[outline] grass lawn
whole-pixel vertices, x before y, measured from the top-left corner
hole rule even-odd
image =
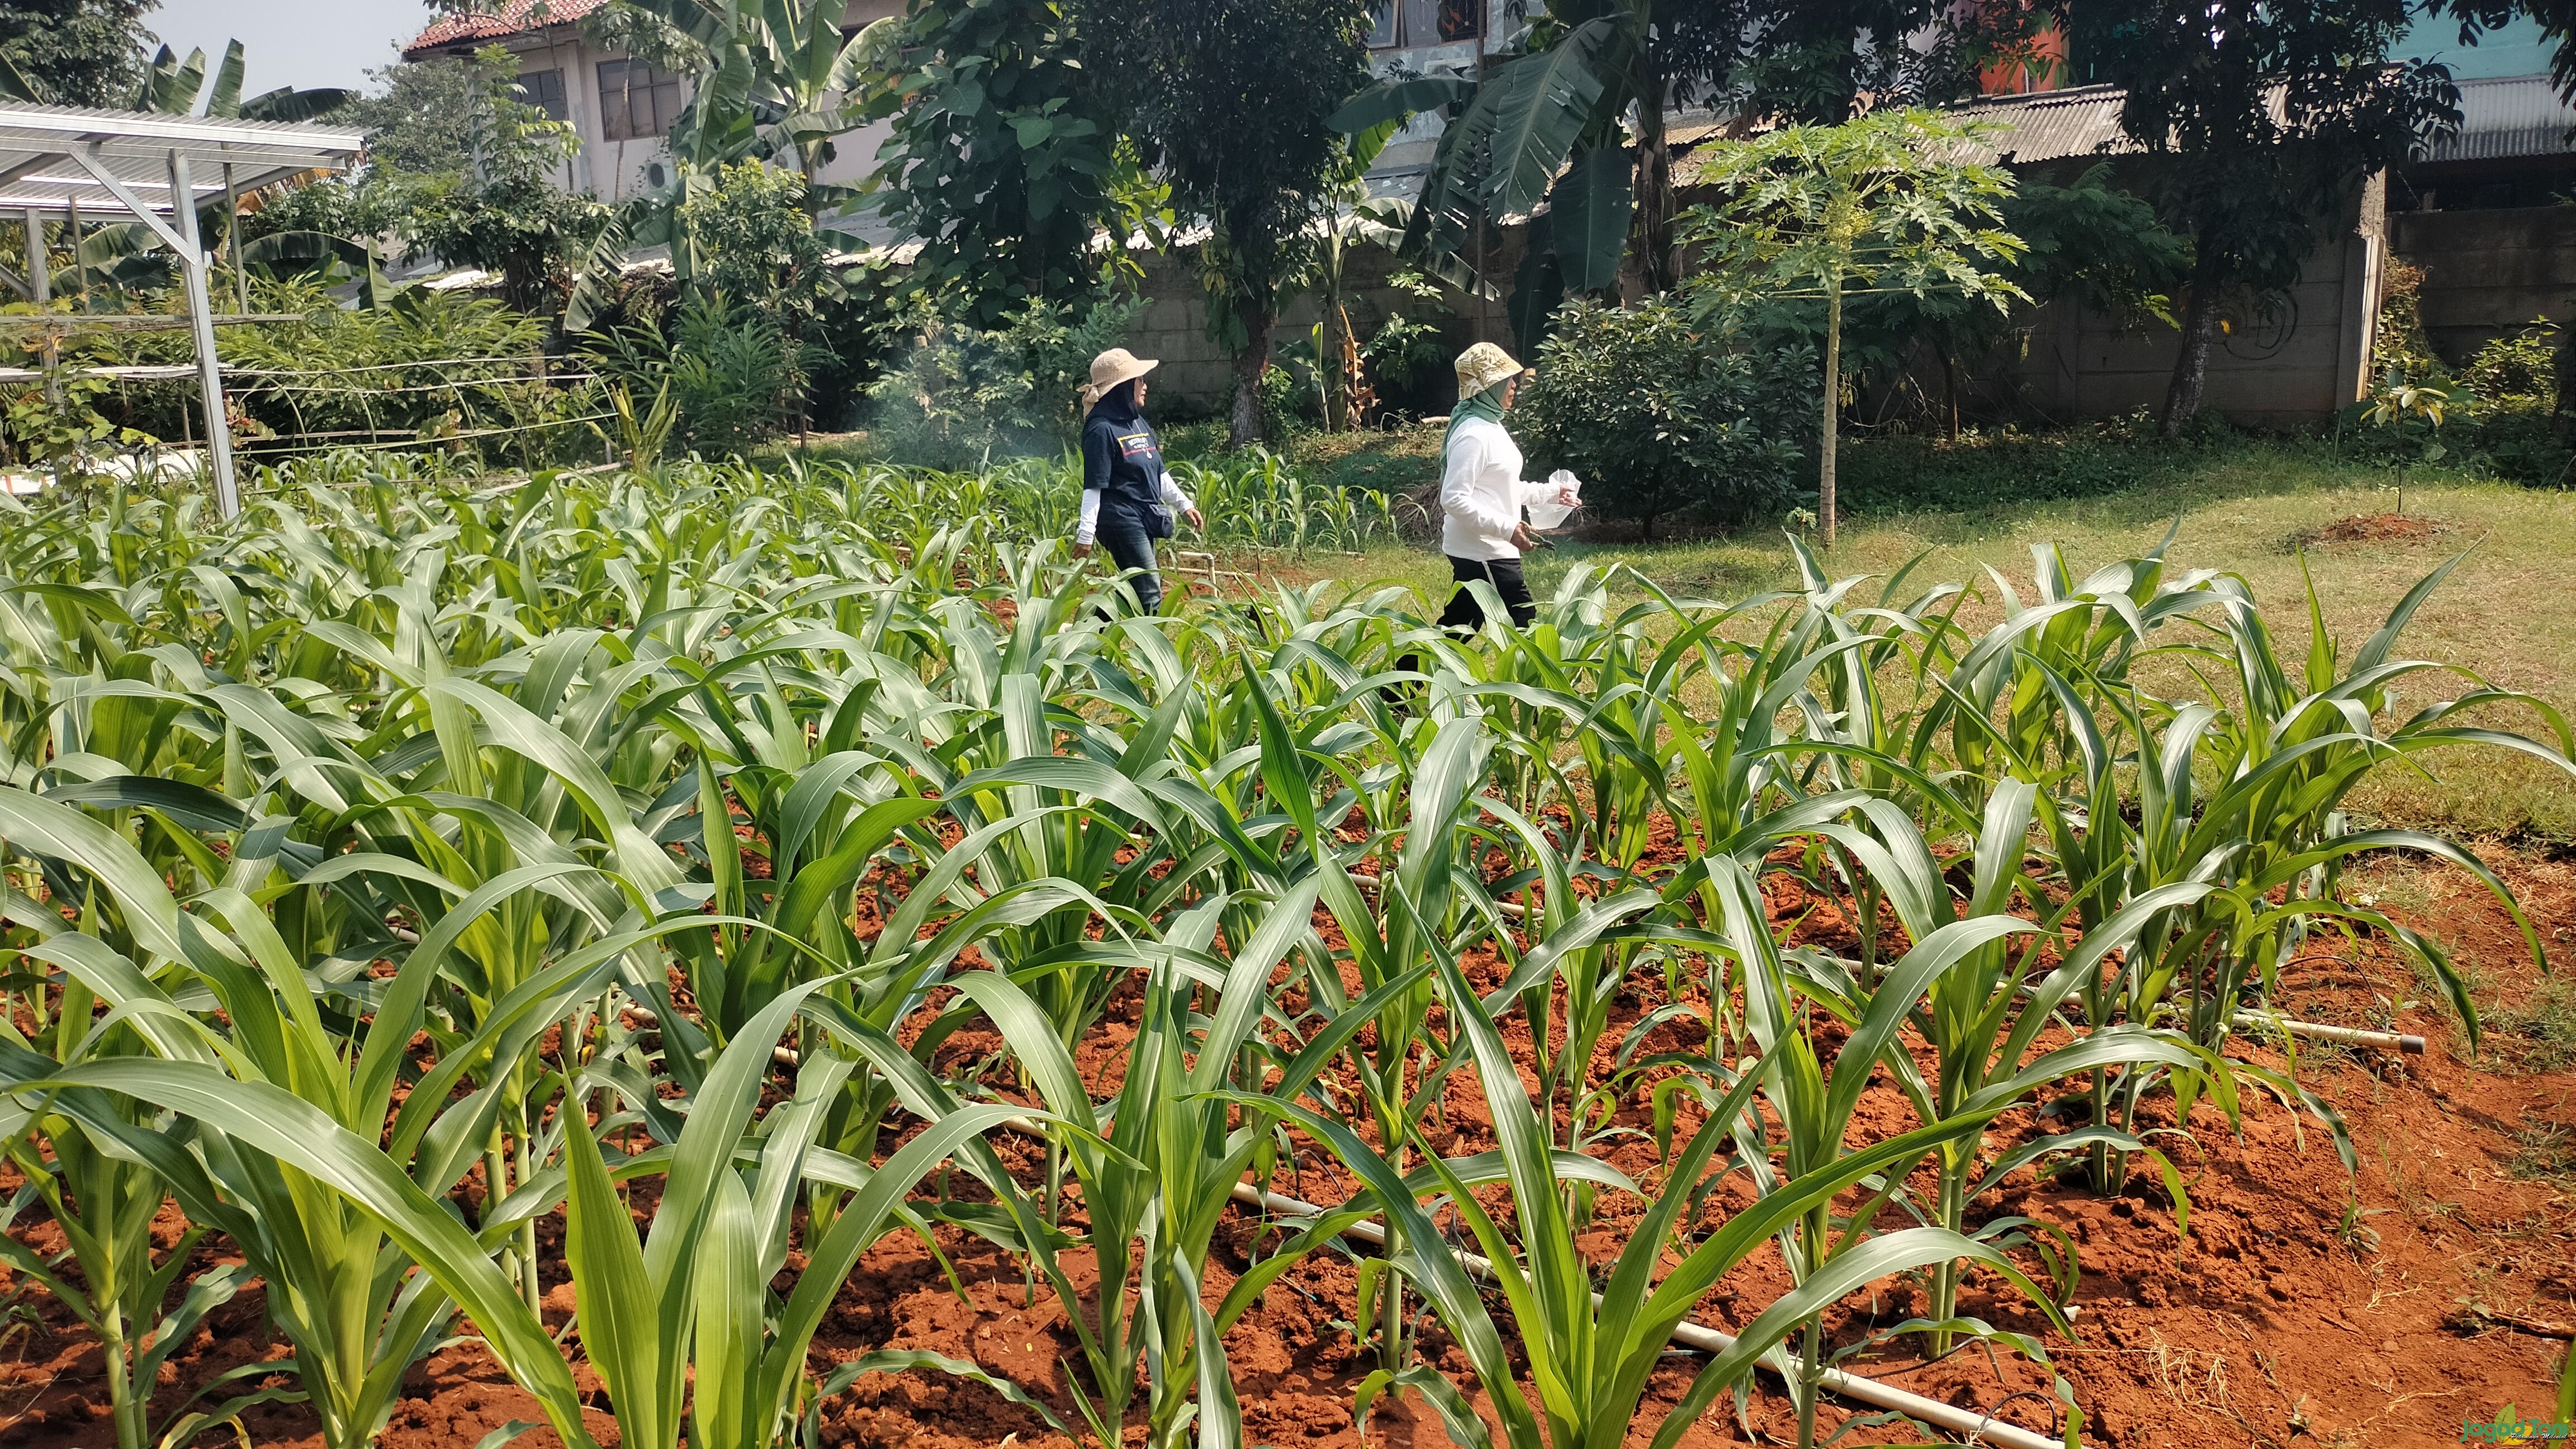
[[[2576,494],[2427,472],[2408,479],[2403,509],[2432,523],[2427,538],[2372,542],[2314,541],[2336,520],[2391,512],[2398,503],[2388,471],[2340,458],[2324,443],[2245,441],[2162,450],[2095,468],[2112,490],[2078,497],[1867,513],[1849,522],[1825,563],[1832,575],[1886,578],[1928,551],[1904,589],[1909,597],[1936,580],[1970,582],[1979,592],[1960,620],[1979,630],[2001,616],[1987,567],[2031,597],[2032,549],[2056,544],[2079,579],[2094,566],[2147,552],[2181,518],[2168,560],[2179,569],[2224,569],[2246,580],[2287,654],[2308,645],[2301,558],[2315,579],[2327,624],[2348,657],[2415,583],[2449,558],[2462,561],[2409,625],[2395,657],[2450,662],[2576,715]],[[2576,844],[2576,781],[2528,757],[2479,748],[2430,757],[2431,781],[2401,766],[2383,769],[2355,795],[2356,810],[2374,817],[2558,847]],[[1543,599],[1572,567],[1628,565],[1677,593],[1730,600],[1795,583],[1786,537],[1767,529],[1730,536],[1650,543],[1571,540],[1530,558],[1533,588]],[[2014,476],[1985,480],[1996,468],[2034,479],[2065,468],[2018,442],[1976,467],[1977,450],[1905,445],[1908,454],[1859,464],[1865,496],[1896,491],[1887,471],[1909,470],[1926,479],[1977,478],[1981,495],[2012,489]],[[1399,487],[1428,479],[1437,438],[1419,430],[1323,449],[1306,442],[1301,462],[1347,482],[1373,473]],[[1273,559],[1267,567],[1290,577],[1411,582],[1435,603],[1449,588],[1446,563],[1428,546],[1379,549],[1359,558]],[[2467,685],[2455,676],[2420,674],[2401,684],[2399,707],[2408,713]],[[2545,737],[2548,727],[2532,710],[2488,721]]]

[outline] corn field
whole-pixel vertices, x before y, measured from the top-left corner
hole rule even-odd
[[[1529,631],[1441,632],[1436,599],[1336,582],[1145,618],[1055,541],[1056,479],[690,465],[489,491],[427,477],[279,475],[232,526],[189,495],[0,502],[0,1079],[16,1226],[58,1225],[59,1256],[0,1238],[0,1254],[95,1333],[123,1449],[178,1444],[278,1398],[302,1401],[333,1449],[383,1433],[410,1368],[457,1334],[477,1335],[565,1443],[690,1449],[820,1444],[825,1407],[871,1372],[971,1378],[1083,1443],[1243,1444],[1224,1334],[1307,1254],[1357,1253],[1362,1286],[1347,1323],[1374,1359],[1354,1412],[1410,1395],[1466,1446],[1668,1449],[1723,1397],[1784,1396],[1806,1447],[1850,1343],[1825,1332],[1830,1309],[1901,1276],[1930,1306],[1889,1334],[1939,1354],[1969,1341],[2045,1361],[2083,1267],[2067,1235],[1991,1203],[2011,1174],[2061,1169],[2110,1194],[2139,1178],[2188,1214],[2187,1136],[2288,1109],[2352,1156],[2338,1120],[2276,1054],[2249,1056],[2280,968],[2314,938],[2367,932],[2416,957],[2476,1039],[2477,1011],[2444,949],[2338,890],[2349,862],[2392,850],[2450,862],[2523,918],[2502,881],[2455,841],[2349,822],[2341,802],[2366,773],[2503,749],[2571,768],[2568,724],[2544,703],[2404,655],[2400,635],[2437,571],[2367,640],[2287,652],[2241,581],[2146,555],[2077,576],[2047,547],[2026,581],[1831,580],[1731,603],[1675,597],[1637,575],[1570,572]],[[1069,1325],[1060,1396],[960,1359],[894,1350],[818,1366],[813,1340],[861,1257],[888,1235],[1001,1244]],[[154,1390],[172,1348],[254,1282],[290,1355],[180,1395]],[[1213,1302],[1210,1245],[1249,1185],[1286,1188],[1292,1172],[1341,1189],[1280,1228]],[[1757,1261],[1785,1271],[1786,1292],[1735,1311],[1724,1351],[1674,1358],[1666,1341],[1731,1271]],[[1790,944],[1783,892],[1850,922],[1838,948]],[[1574,1248],[1613,1200],[1642,1212],[1606,1266]],[[1438,1151],[1459,1099],[1491,1123],[1490,1151]],[[1076,1064],[1115,1015],[1134,1032],[1108,1073]],[[2058,1097],[2078,1105],[2007,1147],[1996,1124]],[[1655,1170],[1621,1173],[1605,1144],[1652,1137]],[[540,1301],[561,1266],[579,1304],[568,1330]],[[1434,1325],[1467,1366],[1444,1372],[1422,1350]],[[1999,1327],[1961,1307],[1968,1284],[2012,1315]],[[149,1231],[172,1203],[188,1225],[176,1247]],[[222,1243],[224,1265],[184,1276],[199,1241]]]

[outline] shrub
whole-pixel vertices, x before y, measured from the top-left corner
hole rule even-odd
[[[2543,412],[2554,411],[2557,391],[2555,376],[2557,328],[2543,315],[2509,335],[2491,340],[2479,349],[2460,373],[2460,379],[2481,399],[2492,402],[2528,400],[2541,403]]]
[[[741,302],[780,310],[799,322],[812,316],[826,278],[824,246],[806,209],[809,186],[799,174],[752,161],[717,167],[714,186],[691,192],[678,208],[679,219],[696,256],[696,279]]]
[[[1800,421],[1817,410],[1813,352],[1800,346],[1759,358],[1730,331],[1693,326],[1685,309],[1656,298],[1627,311],[1578,300],[1559,309],[1553,335],[1540,349],[1538,379],[1522,398],[1515,430],[1533,455],[1533,473],[1564,466],[1585,479],[1585,502],[1606,516],[1638,520],[1649,538],[1657,521],[1673,513],[1691,513],[1731,526],[1777,513],[1799,498],[1801,481]]]
[[[1308,404],[1317,402],[1313,391],[1301,383],[1290,369],[1273,364],[1263,374],[1260,402],[1265,438],[1281,445],[1307,423]]]
[[[298,314],[296,321],[223,328],[218,337],[237,446],[255,458],[314,447],[381,446],[415,438],[484,459],[528,466],[590,454],[579,418],[598,411],[598,393],[584,382],[562,383],[544,356],[545,323],[494,300],[412,286],[381,307],[342,309],[315,280],[273,281],[253,282],[254,311]],[[198,431],[196,382],[190,379],[120,383],[101,405],[118,424],[173,442]],[[66,347],[66,361],[83,366],[186,363],[194,353],[188,332],[173,330],[85,336]]]
[[[1401,406],[1419,408],[1445,377],[1451,351],[1441,327],[1435,322],[1416,320],[1397,312],[1390,315],[1361,347],[1361,354],[1376,382],[1381,401]]]
[[[666,385],[678,407],[677,436],[691,448],[708,455],[734,453],[775,435],[799,412],[804,365],[800,347],[785,334],[775,309],[732,302],[720,291],[694,288],[686,291],[663,332],[641,325],[606,334],[594,346],[593,359],[602,373],[621,382],[638,405],[659,396]]]
[[[2374,355],[2386,385],[2439,383],[2448,377],[2448,369],[2433,351],[2421,320],[2420,293],[2425,275],[2424,270],[2392,258],[2383,285],[2383,301],[2375,330]]]
[[[972,466],[990,457],[1057,450],[1069,440],[1082,415],[1081,393],[1092,357],[1117,343],[1147,304],[1133,297],[1098,300],[1081,312],[1034,298],[996,329],[979,329],[934,313],[922,314],[910,329],[913,339],[868,389],[873,423],[888,458],[951,470]]]

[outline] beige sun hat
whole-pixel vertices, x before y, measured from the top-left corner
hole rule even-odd
[[[1499,384],[1519,376],[1525,369],[1499,346],[1489,342],[1478,342],[1456,358],[1455,368],[1460,399],[1472,398]]]
[[[1139,359],[1124,348],[1113,348],[1098,355],[1090,365],[1090,385],[1083,391],[1086,405],[1093,403],[1124,382],[1144,376],[1160,365],[1158,359]]]

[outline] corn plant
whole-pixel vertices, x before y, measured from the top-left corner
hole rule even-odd
[[[2027,922],[1988,916],[1953,921],[1929,933],[1891,967],[1827,1065],[1810,1035],[1807,1003],[1831,1009],[1831,998],[1797,990],[1771,931],[1752,873],[1732,861],[1716,863],[1709,873],[1716,928],[1729,944],[1743,995],[1746,1031],[1758,1053],[1753,1065],[1711,1072],[1720,1084],[1754,1079],[1778,1131],[1749,1109],[1733,1108],[1740,1161],[1764,1201],[1787,1192],[1799,1206],[1775,1218],[1777,1240],[1791,1278],[1802,1290],[1756,1317],[1745,1338],[1767,1329],[1784,1338],[1794,1329],[1800,1341],[1784,1370],[1797,1416],[1800,1449],[1814,1445],[1815,1417],[1825,1371],[1830,1367],[1820,1312],[1864,1281],[1910,1268],[1977,1259],[2005,1278],[2062,1330],[2066,1323],[2060,1304],[2074,1286],[2064,1279],[2045,1290],[1994,1247],[1942,1225],[1910,1229],[1872,1239],[1876,1212],[1902,1189],[1905,1170],[1879,1172],[1875,1189],[1848,1213],[1836,1214],[1830,1194],[1810,1198],[1800,1184],[1820,1180],[1849,1183],[1868,1173],[1845,1177],[1849,1124],[1876,1069],[1908,1073],[1898,1032],[1923,998],[1973,952],[2031,928]],[[2057,1062],[2044,1058],[2027,1069],[2032,1082],[2009,1081],[1964,1098],[1957,1111],[1918,1131],[1972,1143],[1977,1132],[2029,1087],[2082,1068],[2085,1058],[2081,1043]],[[1988,1332],[1982,1324],[1953,1318],[1927,1325],[1935,1333]],[[1938,1141],[1921,1146],[1918,1157],[1936,1152]]]
[[[188,1413],[198,1400],[246,1377],[295,1372],[294,1363],[254,1362],[213,1377],[167,1416],[167,1434],[156,1437],[147,1410],[160,1365],[187,1343],[208,1314],[233,1298],[251,1277],[247,1265],[223,1265],[197,1275],[175,1306],[164,1306],[209,1226],[194,1223],[155,1261],[151,1229],[170,1192],[152,1165],[123,1155],[126,1137],[169,1134],[180,1128],[172,1119],[86,1089],[70,1089],[87,1095],[81,1116],[120,1125],[116,1134],[93,1137],[73,1115],[52,1111],[41,1101],[13,1109],[6,1154],[25,1182],[8,1206],[10,1226],[32,1206],[41,1206],[64,1238],[64,1254],[50,1261],[11,1237],[0,1236],[0,1258],[62,1303],[99,1339],[118,1449],[137,1449],[189,1439],[194,1429],[225,1420],[258,1403],[302,1398],[292,1390],[261,1389],[223,1399],[201,1413]],[[148,1055],[148,1044],[137,1027],[93,1024],[95,996],[79,976],[66,974],[33,1043],[10,1026],[3,1028],[11,1075],[33,1079],[93,1057]],[[71,953],[93,949],[97,943],[75,935],[58,949]],[[56,1271],[65,1258],[78,1268],[77,1282]],[[27,996],[41,1007],[46,994],[39,988]]]
[[[1209,1321],[1199,1296],[1211,1238],[1245,1172],[1271,1145],[1258,1120],[1231,1127],[1224,1089],[1239,1080],[1262,1081],[1258,1067],[1245,1071],[1246,1051],[1265,1050],[1257,1031],[1274,1013],[1266,984],[1275,967],[1308,936],[1318,885],[1311,880],[1268,906],[1263,923],[1224,966],[1201,1032],[1192,1034],[1189,999],[1209,983],[1186,963],[1206,960],[1226,901],[1214,898],[1183,913],[1146,963],[1146,1009],[1120,1089],[1104,1113],[1094,1102],[1039,1000],[1003,973],[970,973],[953,983],[994,1021],[1020,1057],[1052,1117],[1083,1195],[1089,1247],[1098,1271],[1097,1317],[1074,1319],[1093,1390],[1074,1389],[1077,1407],[1101,1445],[1117,1444],[1142,1356],[1146,1377],[1148,1442],[1169,1446],[1194,1413],[1204,1441],[1229,1407],[1205,1394],[1204,1384],[1227,1379],[1216,1338],[1248,1304],[1238,1303]],[[1365,1002],[1346,1011],[1282,1061],[1275,1092],[1294,1097],[1375,1014]],[[1061,1280],[1049,1241],[1029,1241],[1023,1248],[1069,1306],[1080,1301]]]

